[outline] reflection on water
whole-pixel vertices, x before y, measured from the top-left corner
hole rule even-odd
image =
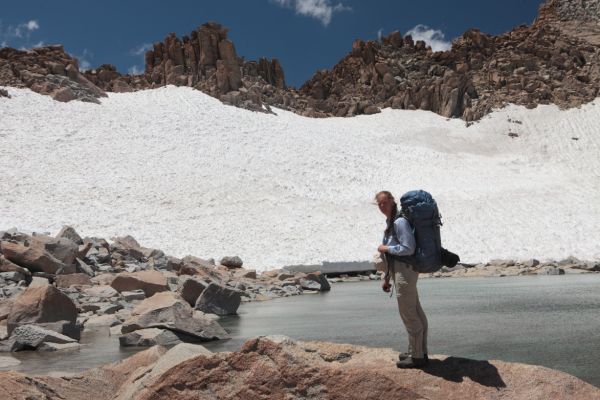
[[[10,368],[2,368],[6,370],[10,369],[30,374],[51,374],[56,375],[64,373],[76,373],[81,372],[87,369],[114,362],[126,358],[140,350],[132,347],[123,348],[119,346],[118,336],[110,336],[108,328],[98,328],[91,331],[82,331],[81,346],[78,350],[55,352],[46,352],[26,351],[11,353],[11,356],[21,361],[20,365]]]
[[[420,299],[428,318],[430,327],[429,352],[478,359],[496,359],[541,365],[570,373],[600,387],[600,342],[596,333],[600,331],[600,275],[573,275],[569,276],[484,278],[423,279],[419,283]],[[239,311],[240,315],[221,319],[222,325],[232,333],[233,340],[205,343],[206,347],[214,351],[235,351],[246,338],[259,335],[282,334],[298,339],[334,341],[405,350],[407,340],[396,309],[396,302],[379,289],[380,282],[334,284],[330,293],[294,297],[259,303],[244,304]],[[25,352],[13,354],[23,362],[16,369],[33,373],[46,373],[50,371],[77,371],[127,357],[135,350],[119,348],[117,337],[109,337],[107,331],[83,334],[82,343],[89,343],[77,352],[66,354]]]

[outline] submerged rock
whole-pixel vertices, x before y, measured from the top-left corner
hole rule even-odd
[[[137,346],[144,346],[148,347],[156,345],[168,346],[172,346],[182,342],[182,341],[176,333],[165,329],[150,328],[146,329],[142,329],[122,335],[119,338],[120,345],[124,347]]]
[[[124,322],[122,328],[122,333],[126,334],[137,330],[149,328],[158,328],[170,330],[177,333],[181,333],[200,341],[208,341],[228,338],[229,336],[225,330],[215,321],[209,318],[194,315],[193,310],[188,303],[175,293],[169,292],[158,293],[139,304],[132,312],[132,317]]]
[[[69,337],[36,325],[24,325],[18,327],[12,332],[10,337],[6,346],[8,351],[14,352],[12,351],[31,350],[36,349],[41,346],[44,342],[51,343],[65,344],[68,343],[76,343],[76,340]]]

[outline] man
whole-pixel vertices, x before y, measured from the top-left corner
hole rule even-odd
[[[390,292],[391,288],[390,279],[393,280],[400,315],[408,334],[409,340],[408,352],[400,354],[397,368],[417,368],[425,366],[428,362],[427,351],[427,335],[428,325],[427,320],[419,301],[417,287],[418,273],[414,267],[409,264],[410,258],[415,252],[416,244],[412,228],[407,220],[398,214],[398,207],[392,194],[387,191],[380,191],[375,197],[379,209],[386,217],[387,226],[384,234],[383,243],[378,247],[378,251],[382,254],[382,258],[387,261],[387,269],[382,286],[384,292]]]

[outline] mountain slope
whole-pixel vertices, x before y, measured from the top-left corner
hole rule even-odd
[[[64,224],[105,237],[132,233],[144,246],[161,247],[167,254],[212,257],[239,254],[248,266],[262,269],[292,264],[369,260],[376,249],[385,222],[371,201],[376,191],[386,189],[398,195],[409,189],[425,188],[437,198],[444,219],[443,238],[446,247],[459,252],[466,263],[498,258],[561,258],[572,255],[585,259],[599,258],[600,216],[600,140],[596,128],[600,122],[600,103],[560,112],[554,105],[530,110],[512,105],[467,128],[462,120],[449,120],[427,111],[385,110],[377,115],[348,118],[312,119],[275,109],[276,115],[251,112],[226,105],[194,89],[171,87],[123,94],[108,93],[99,105],[79,102],[59,103],[25,89],[8,88],[12,99],[0,98],[1,134],[0,161],[0,226],[55,232]]]

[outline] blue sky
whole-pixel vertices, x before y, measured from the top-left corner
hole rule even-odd
[[[520,24],[530,24],[534,19],[542,0],[453,0],[404,1],[400,0],[236,0],[203,1],[197,0],[155,0],[99,1],[30,0],[24,1],[5,2],[0,9],[0,45],[23,48],[46,44],[63,44],[68,52],[80,59],[80,68],[92,68],[104,63],[115,64],[120,72],[143,70],[143,52],[151,43],[162,40],[169,32],[185,35],[203,22],[216,21],[229,28],[229,34],[239,55],[251,60],[263,56],[280,59],[289,85],[299,86],[318,69],[330,68],[349,51],[354,38],[375,39],[380,35],[396,30],[426,39],[435,48],[442,49],[468,29],[474,27],[491,34],[503,33]]]

